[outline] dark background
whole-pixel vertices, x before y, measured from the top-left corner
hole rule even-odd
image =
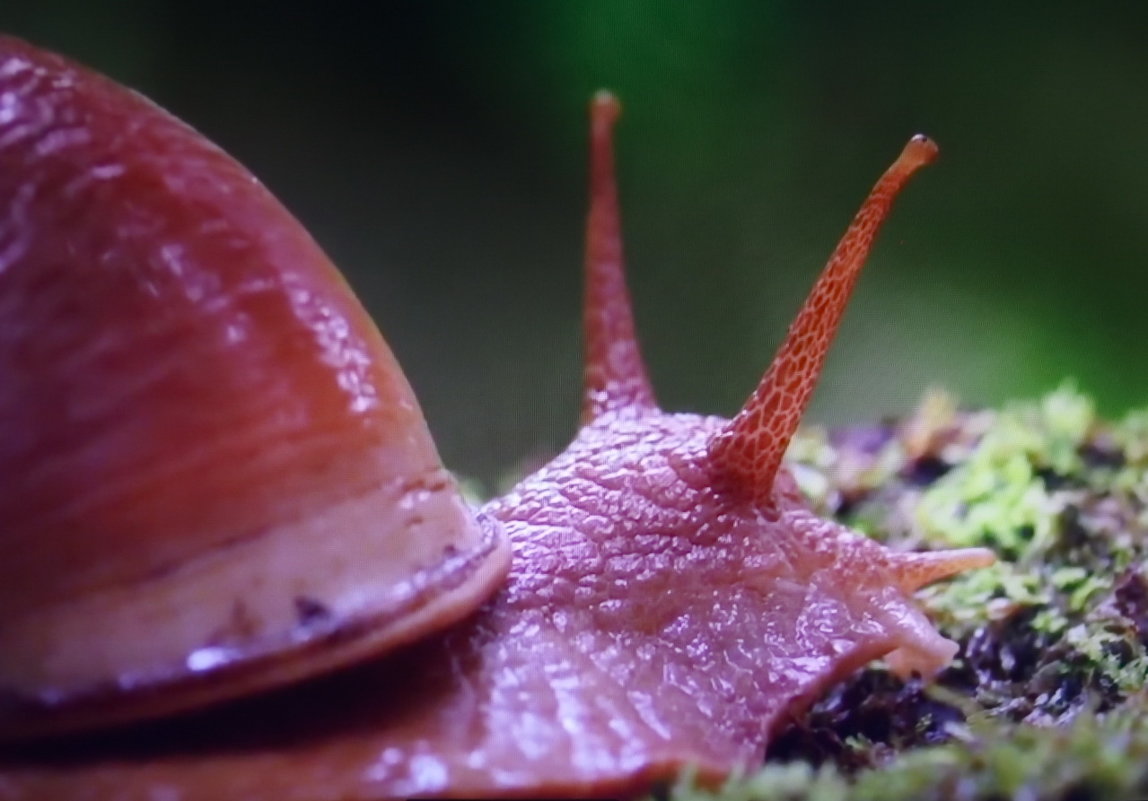
[[[585,102],[594,88],[611,87],[626,104],[618,142],[631,281],[641,336],[664,407],[731,414],[752,388],[820,267],[864,194],[909,135],[921,129],[939,141],[943,156],[906,191],[872,258],[816,397],[810,419],[832,422],[866,419],[909,410],[928,385],[943,385],[976,405],[1040,392],[1071,376],[1112,416],[1148,401],[1148,3],[866,4],[851,2],[674,2],[478,0],[371,4],[130,0],[0,0],[0,28],[60,50],[142,91],[216,140],[258,174],[305,223],[358,289],[409,373],[449,466],[486,479],[563,445],[573,429],[578,401],[580,254],[584,210]]]

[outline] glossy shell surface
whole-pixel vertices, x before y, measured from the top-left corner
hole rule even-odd
[[[253,176],[204,138],[140,96],[100,76],[11,38],[0,38],[0,422],[0,713],[0,737],[152,715],[280,684],[386,649],[453,622],[475,608],[503,579],[509,551],[496,523],[476,519],[441,464],[413,393],[386,344],[335,268],[303,229]]]

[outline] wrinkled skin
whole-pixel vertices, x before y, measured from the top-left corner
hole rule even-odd
[[[445,636],[347,676],[113,742],[49,766],[6,766],[0,773],[0,798],[152,798],[164,787],[181,799],[354,799],[444,795],[559,794],[613,795],[636,792],[692,763],[714,780],[760,759],[770,732],[836,680],[881,654],[904,647],[913,666],[928,667],[952,652],[897,586],[896,569],[878,544],[816,517],[798,500],[784,472],[775,515],[716,490],[704,447],[726,420],[654,412],[634,420],[605,418],[584,429],[564,454],[484,510],[505,523],[515,547],[511,582],[481,613]]]

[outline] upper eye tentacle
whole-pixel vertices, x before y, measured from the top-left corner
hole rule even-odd
[[[843,236],[789,330],[783,344],[751,397],[729,424],[710,441],[710,454],[723,472],[761,504],[772,503],[774,477],[816,385],[826,357],[858,277],[879,230],[888,214],[894,199],[917,169],[935,160],[939,148],[924,135],[914,136],[872,189]]]
[[[591,100],[590,201],[586,233],[584,303],[583,320],[585,358],[582,423],[586,424],[606,413],[622,411],[641,412],[656,409],[657,405],[636,337],[629,292],[626,287],[612,138],[613,126],[622,110],[620,104],[610,92],[600,91]]]

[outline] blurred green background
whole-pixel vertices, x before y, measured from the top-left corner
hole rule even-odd
[[[573,430],[578,402],[580,254],[584,210],[585,102],[594,88],[612,87],[624,101],[619,153],[631,285],[644,346],[664,407],[730,414],[751,390],[827,255],[868,188],[912,133],[924,130],[941,144],[942,158],[910,185],[877,247],[830,360],[809,419],[831,422],[868,419],[907,411],[927,386],[942,384],[974,404],[1039,393],[1071,375],[1111,416],[1148,401],[1148,46],[1148,3],[868,4],[851,2],[475,1],[370,4],[131,0],[0,0],[0,28],[69,54],[142,91],[209,135],[253,169],[307,225],[361,293],[408,372],[450,467],[487,479],[562,446]]]

